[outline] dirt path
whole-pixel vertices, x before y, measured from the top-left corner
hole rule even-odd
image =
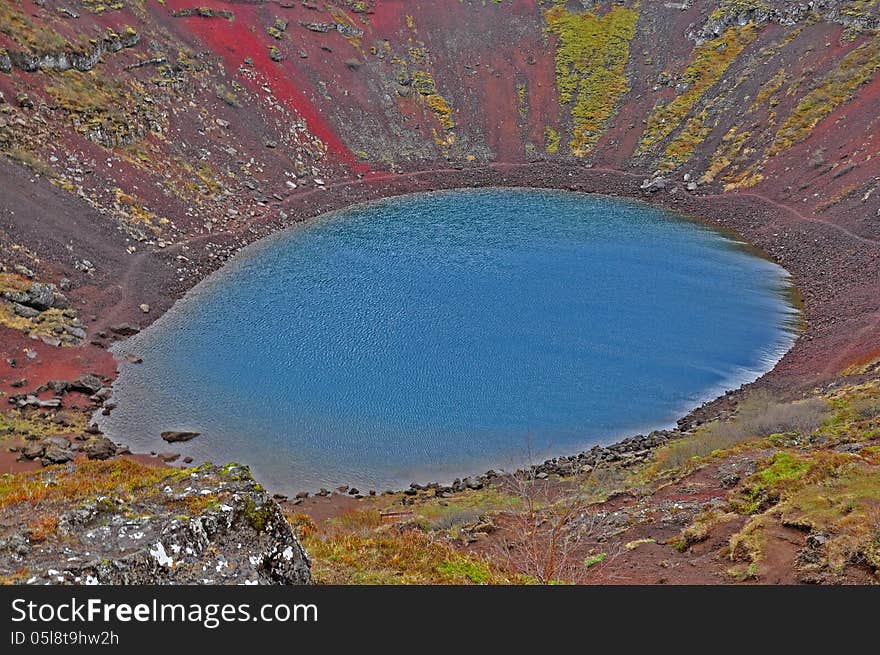
[[[774,200],[765,195],[753,192],[735,192],[731,193],[706,195],[701,198],[723,198],[744,197],[753,198],[777,208],[803,221],[827,226],[852,239],[866,244],[872,246],[880,245],[880,240],[873,239],[856,234],[845,227],[831,221],[817,217],[805,215],[794,207]]]

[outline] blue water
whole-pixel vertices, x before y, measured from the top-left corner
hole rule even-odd
[[[195,289],[152,327],[124,344],[121,351],[144,357],[143,365],[125,364],[113,392],[118,408],[101,424],[108,434],[137,450],[176,451],[203,460],[244,462],[273,489],[292,491],[346,483],[377,489],[521,465],[527,451],[544,456],[575,452],[590,445],[669,424],[689,408],[767,372],[793,343],[797,314],[787,300],[788,274],[717,232],[640,203],[581,194],[497,189],[417,195],[365,205],[327,216],[253,246]],[[193,429],[204,433],[194,441],[169,447],[158,436],[167,429]]]

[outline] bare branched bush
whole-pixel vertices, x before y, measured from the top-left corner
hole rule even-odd
[[[753,394],[739,408],[731,424],[742,434],[747,434],[760,438],[776,433],[794,432],[804,435],[808,435],[817,429],[829,412],[829,405],[824,399],[814,398],[788,403],[777,403],[768,394]]]
[[[871,419],[880,416],[880,398],[862,398],[852,401],[851,406],[852,411],[860,418],[865,419]]]
[[[506,492],[519,500],[517,510],[506,513],[500,526],[496,548],[499,559],[504,562],[508,570],[515,571],[541,584],[560,582],[583,583],[589,575],[591,566],[606,559],[609,554],[604,552],[590,562],[589,547],[606,521],[604,513],[590,511],[590,506],[597,501],[596,489],[598,476],[595,468],[589,473],[571,480],[546,480],[539,477],[534,466],[528,466],[509,476],[502,483]]]

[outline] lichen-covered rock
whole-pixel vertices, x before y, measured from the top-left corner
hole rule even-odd
[[[0,55],[0,71],[10,73],[13,66],[26,72],[35,72],[39,70],[63,72],[73,69],[84,73],[94,68],[99,62],[103,53],[114,53],[126,48],[132,48],[140,42],[140,36],[133,30],[128,30],[121,34],[111,33],[101,39],[94,41],[90,47],[84,50],[74,49],[49,52],[15,51],[17,50],[3,51]]]
[[[23,576],[15,582],[65,584],[305,584],[310,582],[310,561],[276,502],[253,478],[246,467],[233,464],[222,467],[208,464],[192,470],[157,469],[128,462],[93,462],[44,470],[30,476],[40,476],[39,483],[51,485],[48,493],[38,484],[32,512],[24,515],[14,507],[1,506],[0,522],[0,576]],[[75,504],[59,502],[73,484],[111,493],[93,495]],[[57,499],[61,510],[53,517],[50,512]],[[20,477],[24,490],[34,478]],[[49,519],[40,519],[45,510]]]
[[[58,292],[54,284],[34,282],[27,291],[6,290],[2,293],[3,298],[13,303],[31,308],[40,312],[51,308],[62,309],[67,309],[70,305],[69,300],[62,294]]]
[[[705,24],[698,29],[689,31],[688,37],[700,42],[710,40],[717,37],[730,27],[752,24],[759,25],[774,23],[784,26],[800,25],[819,17],[831,23],[836,23],[856,32],[875,30],[880,22],[872,3],[863,3],[863,7],[859,8],[841,0],[813,0],[806,2],[793,2],[789,0],[726,0],[719,3],[720,6],[711,12]]]

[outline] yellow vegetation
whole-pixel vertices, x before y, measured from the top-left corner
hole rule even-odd
[[[592,150],[609,120],[616,110],[620,100],[629,88],[625,70],[629,58],[630,42],[634,38],[638,16],[638,4],[633,8],[615,5],[602,17],[592,13],[571,13],[561,6],[554,6],[545,12],[547,31],[557,37],[555,56],[557,89],[560,103],[564,105],[572,104],[573,135],[570,144],[572,154],[582,157]]]
[[[639,151],[643,152],[668,136],[677,129],[707,91],[716,84],[736,58],[757,37],[757,28],[750,24],[740,28],[731,28],[719,37],[696,47],[692,53],[690,63],[682,75],[682,83],[688,85],[688,89],[668,103],[656,106],[648,118],[647,125],[640,141]],[[695,123],[690,130],[690,134],[700,134],[701,123]],[[681,150],[686,152],[693,144],[686,144]]]
[[[808,93],[800,102],[792,114],[780,128],[769,150],[769,155],[774,155],[807,138],[817,124],[842,104],[850,101],[860,87],[871,80],[880,67],[880,37],[875,37],[870,41],[856,48],[843,59],[838,66],[824,77],[817,87]]]

